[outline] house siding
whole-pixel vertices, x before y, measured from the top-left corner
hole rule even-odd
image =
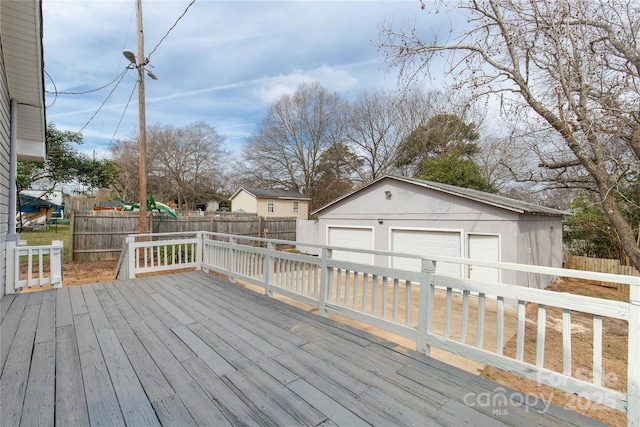
[[[10,153],[10,101],[7,82],[5,72],[4,55],[2,51],[2,45],[0,42],[0,273],[2,288],[2,294],[5,294],[6,268],[6,241],[8,232],[9,198],[9,175]]]
[[[304,200],[297,200],[299,207],[299,212],[295,213],[293,208],[295,200],[271,198],[261,198],[257,199],[258,211],[258,216],[269,217],[295,217],[301,219],[308,219],[308,202]],[[271,199],[274,203],[274,212],[268,212],[268,203]]]
[[[231,208],[232,212],[242,210],[247,213],[258,213],[256,198],[250,194],[243,190],[242,189],[231,201]]]

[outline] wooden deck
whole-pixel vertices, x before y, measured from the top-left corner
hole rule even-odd
[[[601,425],[597,422],[512,390],[348,326],[301,310],[201,272],[192,272],[2,297],[0,401],[2,426],[104,426],[327,425]]]

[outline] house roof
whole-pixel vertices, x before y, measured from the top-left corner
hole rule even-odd
[[[253,196],[257,198],[286,199],[307,200],[311,199],[295,191],[290,190],[278,189],[264,189],[258,188],[241,186],[231,197],[231,199],[235,198],[240,191],[243,190],[247,192]]]
[[[45,134],[46,128],[45,117],[42,30],[42,9],[40,0],[29,1],[0,1],[0,26],[2,35],[0,39],[6,74],[8,92],[11,99],[16,101],[17,129],[17,151],[18,159],[42,161],[45,155]]]
[[[328,208],[335,205],[373,185],[383,180],[393,180],[407,183],[421,187],[453,195],[518,213],[557,216],[567,215],[568,212],[518,200],[499,195],[461,187],[413,178],[403,177],[390,175],[386,175],[357,190],[338,199],[326,205],[311,213],[311,215],[315,215]]]

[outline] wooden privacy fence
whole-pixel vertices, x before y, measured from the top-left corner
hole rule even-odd
[[[592,258],[590,257],[564,254],[564,267],[568,269],[589,271],[622,275],[636,276],[640,276],[640,272],[632,266],[622,265],[619,260],[615,259]],[[598,282],[599,285],[606,287],[616,288],[619,290],[627,291],[628,289],[627,285],[605,282]]]
[[[70,215],[71,222],[70,231],[70,246],[69,251],[72,260],[96,261],[101,260],[117,260],[124,244],[126,235],[138,233],[138,212],[108,211],[92,211],[72,211]],[[290,241],[296,241],[296,217],[278,217],[266,218],[250,214],[220,213],[222,214],[199,216],[179,216],[175,219],[162,215],[148,214],[147,226],[150,233],[175,233],[197,231],[215,232],[240,236],[271,238]]]

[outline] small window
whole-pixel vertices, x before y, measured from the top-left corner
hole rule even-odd
[[[269,200],[267,203],[267,212],[269,213],[273,213],[275,209],[275,204],[273,200]]]
[[[293,204],[293,211],[294,213],[298,213],[299,211],[299,203],[298,201],[294,201]]]

